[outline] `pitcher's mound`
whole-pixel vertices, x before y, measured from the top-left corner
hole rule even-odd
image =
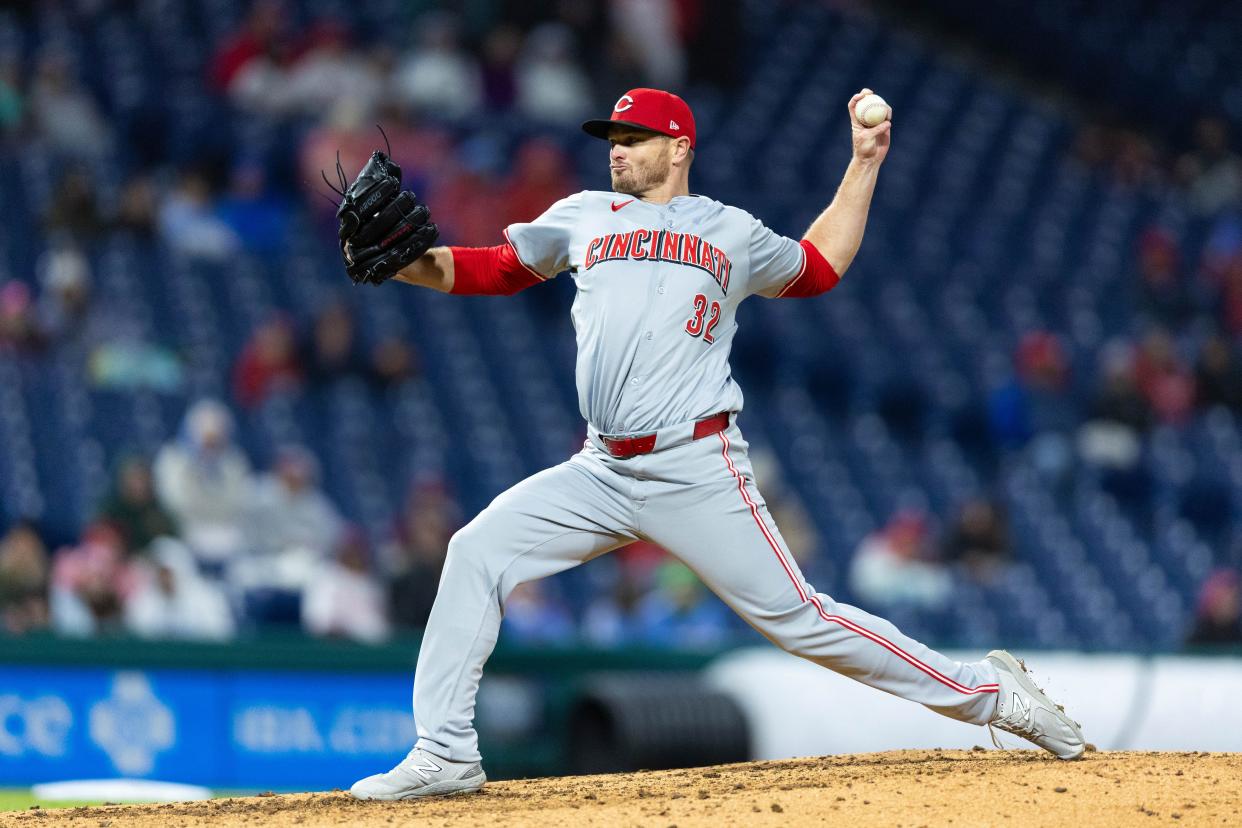
[[[977,748],[972,751],[908,751],[748,763],[707,768],[584,777],[547,778],[490,783],[481,793],[444,799],[396,802],[357,802],[342,792],[251,797],[194,803],[30,811],[0,815],[0,826],[213,826],[424,825],[451,828],[458,826],[666,826],[788,825],[873,826],[1094,826],[1176,824],[1242,824],[1242,754],[1174,753],[1090,753],[1080,762],[1061,762],[1036,751],[1001,752]]]

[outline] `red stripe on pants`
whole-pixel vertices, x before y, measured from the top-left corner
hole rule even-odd
[[[730,444],[725,432],[718,432],[722,445],[722,453],[731,473],[737,481],[739,490],[756,523],[796,589],[802,603],[810,602],[814,605],[820,617],[827,622],[835,623],[882,646],[905,661],[953,690],[966,695],[998,692],[998,684],[986,684],[970,688],[942,674],[885,638],[842,616],[827,614],[816,595],[807,595],[800,580],[787,560],[783,552],[760,516],[757,506],[746,491],[743,478],[734,465],[728,452]]]

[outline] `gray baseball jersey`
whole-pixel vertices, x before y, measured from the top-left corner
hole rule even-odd
[[[956,662],[906,637],[890,623],[821,594],[802,576],[755,485],[744,439],[732,415],[724,428],[695,438],[694,420],[742,408],[742,394],[730,374],[728,362],[738,304],[752,293],[777,298],[794,284],[808,265],[801,244],[773,233],[745,212],[700,196],[682,196],[660,205],[608,192],[583,192],[559,201],[534,222],[510,226],[506,235],[522,263],[542,279],[569,269],[578,289],[572,312],[578,347],[576,376],[582,414],[588,422],[590,439],[575,456],[506,490],[452,539],[415,673],[414,710],[421,748],[450,760],[472,762],[480,759],[473,723],[475,698],[484,665],[496,642],[506,600],[515,585],[562,571],[638,539],[650,540],[683,561],[728,605],[776,645],[816,663],[963,721],[986,723],[996,710],[997,673],[989,662]],[[613,457],[604,437],[656,434],[650,453]]]
[[[807,262],[799,243],[773,232],[748,213],[702,196],[678,196],[666,204],[654,204],[610,192],[584,191],[560,200],[533,222],[511,225],[505,233],[523,264],[545,279],[569,269],[578,289],[571,314],[577,337],[576,381],[582,418],[606,435],[648,432],[722,411],[741,411],[743,394],[730,373],[728,359],[736,328],[736,310],[743,299],[752,294],[774,295],[798,276]]]

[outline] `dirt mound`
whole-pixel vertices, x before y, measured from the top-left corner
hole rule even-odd
[[[558,825],[693,826],[749,825],[984,826],[1171,824],[1241,824],[1242,754],[1174,753],[1094,753],[1075,763],[1060,762],[1034,751],[994,751],[977,748],[973,751],[907,751],[740,764],[707,768],[601,776],[518,780],[490,783],[481,794],[434,800],[385,803],[354,801],[344,792],[251,797],[180,804],[39,810],[0,814],[0,826],[160,826],[283,826],[420,824],[447,828],[495,824],[507,827]]]

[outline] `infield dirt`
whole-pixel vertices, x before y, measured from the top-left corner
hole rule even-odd
[[[1090,753],[1080,762],[1060,762],[1035,751],[995,751],[978,748],[972,751],[908,751],[736,764],[718,767],[599,776],[530,779],[490,783],[482,793],[437,800],[383,803],[355,801],[342,792],[261,796],[179,804],[38,810],[0,814],[0,826],[161,826],[291,826],[350,825],[505,826],[732,826],[991,826],[1242,825],[1242,754],[1174,753]]]

